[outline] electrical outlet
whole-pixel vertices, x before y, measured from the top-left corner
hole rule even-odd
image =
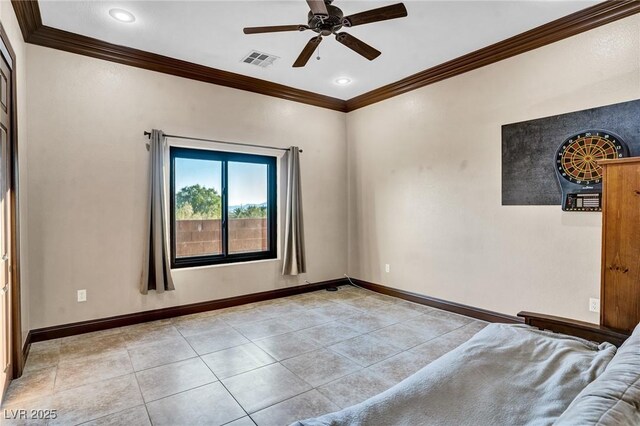
[[[600,311],[600,299],[592,298],[590,298],[589,301],[589,311],[592,312],[599,313]]]
[[[390,272],[390,266],[389,264],[385,264],[385,272],[388,273]]]
[[[77,301],[80,302],[86,302],[87,300],[87,293],[86,289],[82,289],[77,291]]]

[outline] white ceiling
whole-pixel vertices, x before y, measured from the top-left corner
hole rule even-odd
[[[371,63],[329,36],[320,46],[321,61],[314,56],[304,68],[291,67],[304,45],[315,33],[309,31],[243,35],[242,27],[306,23],[307,3],[303,0],[273,1],[116,1],[91,0],[79,1],[39,0],[41,14],[45,25],[119,44],[343,99],[348,99],[574,12],[588,7],[599,2],[586,0],[574,1],[528,1],[522,0],[500,1],[428,1],[404,0],[409,17],[345,29],[350,33],[381,51],[382,55]],[[341,8],[346,15],[399,2],[382,1],[336,0],[333,4]],[[281,58],[268,68],[242,63],[241,59],[253,49],[272,54]],[[108,15],[110,8],[122,8],[134,14],[137,20],[131,24],[119,23]],[[334,85],[334,79],[345,75],[353,80],[346,88]]]

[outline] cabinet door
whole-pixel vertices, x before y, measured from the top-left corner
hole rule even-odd
[[[602,309],[602,325],[619,330],[630,331],[640,322],[640,161],[606,165],[603,178],[604,186],[603,221]]]

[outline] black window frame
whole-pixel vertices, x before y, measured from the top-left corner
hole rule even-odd
[[[171,268],[173,269],[244,262],[277,258],[277,158],[270,156],[190,148],[171,146],[170,151],[170,200]],[[182,158],[202,160],[218,161],[222,162],[222,185],[221,202],[222,216],[221,220],[222,254],[184,257],[176,257],[175,178],[175,158]],[[241,162],[267,165],[267,228],[268,250],[259,252],[237,253],[228,253],[228,179],[228,162]]]

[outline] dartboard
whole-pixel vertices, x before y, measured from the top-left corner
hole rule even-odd
[[[557,165],[559,173],[562,177],[570,182],[583,185],[595,184],[600,183],[602,175],[602,169],[597,163],[598,160],[619,158],[624,156],[623,144],[618,137],[602,131],[587,131],[575,135],[565,140],[558,150]]]

